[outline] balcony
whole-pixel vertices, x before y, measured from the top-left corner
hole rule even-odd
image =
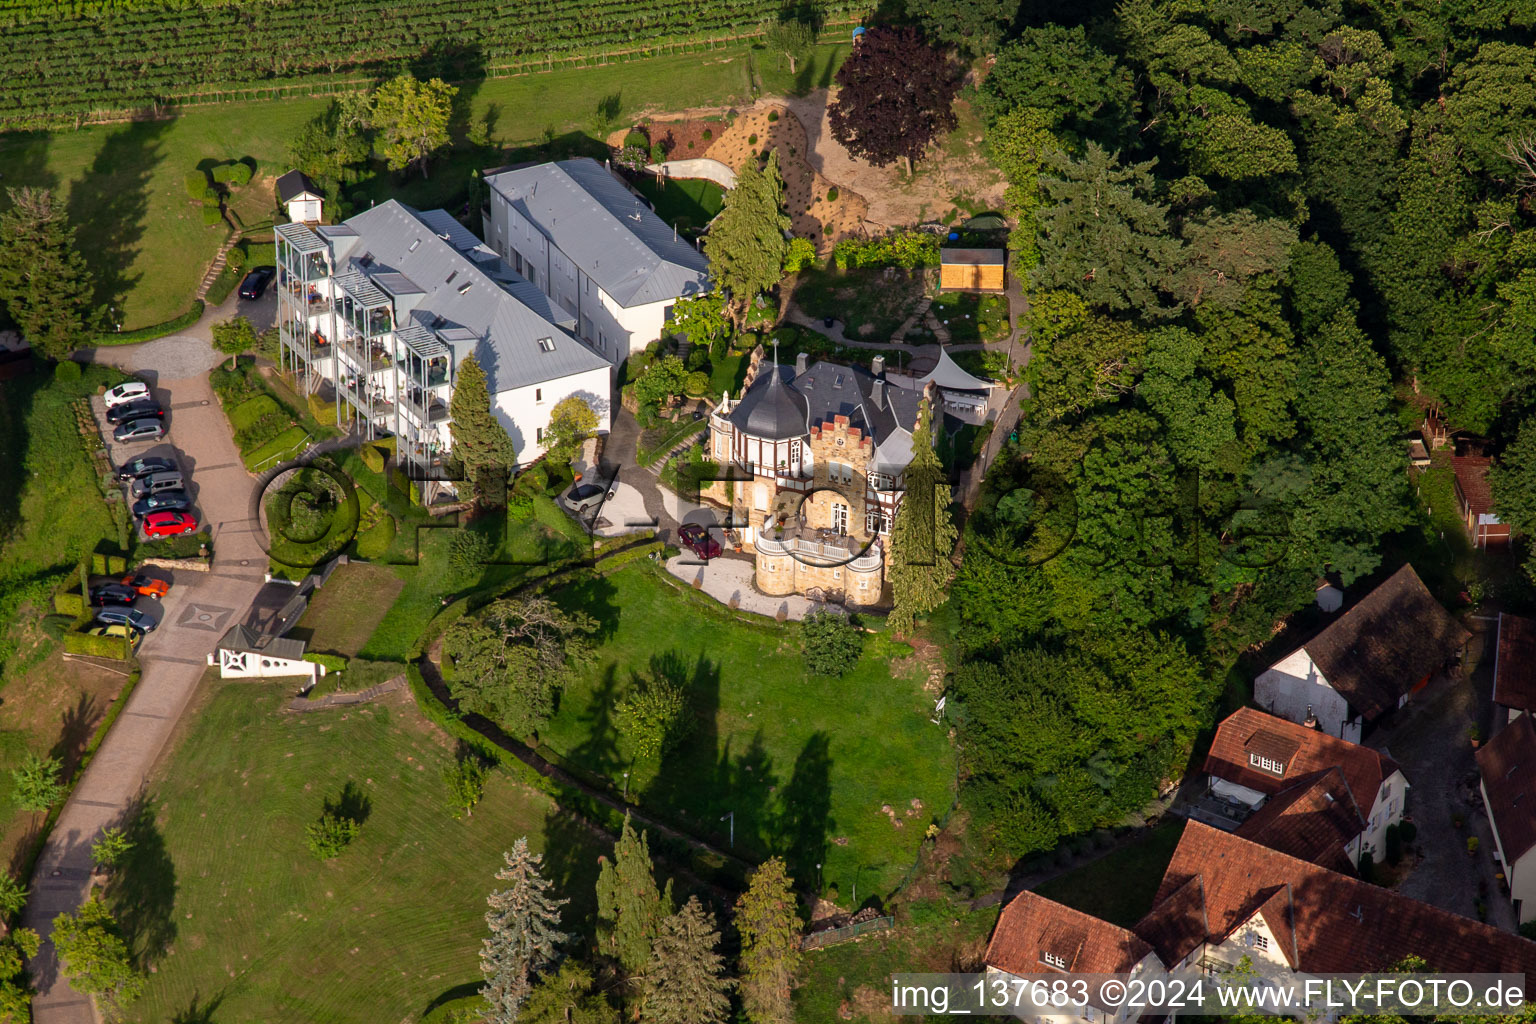
[[[874,542],[866,546],[852,538],[840,535],[831,530],[815,530],[803,527],[793,527],[780,530],[765,530],[760,532],[755,542],[756,549],[767,556],[790,555],[808,565],[825,566],[846,566],[852,571],[868,572],[878,570],[883,560],[879,542]]]
[[[422,403],[423,396],[421,392],[414,389],[401,398],[401,407],[411,414],[419,424],[424,426],[441,422],[448,418],[448,406],[434,396],[427,396],[428,400],[424,407]]]
[[[354,332],[349,329],[342,333],[341,349],[358,372],[374,373],[390,368],[393,362],[387,349],[379,343],[366,343]]]

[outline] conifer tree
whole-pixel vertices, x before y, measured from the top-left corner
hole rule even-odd
[[[47,189],[23,188],[6,190],[12,207],[0,216],[0,300],[34,350],[49,358],[61,359],[88,341],[95,315],[90,306],[95,285],[90,272],[75,244],[74,228],[70,226],[62,206]]]
[[[785,234],[791,221],[782,209],[784,187],[775,151],[762,169],[757,168],[757,157],[749,157],[738,172],[736,186],[726,195],[724,208],[703,242],[714,283],[729,295],[728,309],[739,325],[742,316],[756,297],[779,280],[788,246]]]
[[[597,886],[598,911],[597,920],[598,943],[602,951],[618,959],[625,972],[633,976],[645,968],[662,922],[675,912],[671,881],[660,892],[653,876],[653,864],[648,849],[648,838],[644,832],[637,835],[627,814],[621,834],[615,846],[613,861],[602,861]]]
[[[691,897],[682,910],[663,921],[652,949],[650,962],[641,978],[640,1018],[643,1024],[724,1024],[729,1010],[728,990],[732,981],[723,974],[723,959],[717,950],[720,937],[712,914],[704,909],[696,897]]]
[[[741,936],[740,987],[745,1012],[752,1024],[793,1024],[792,987],[800,961],[800,926],[792,884],[782,859],[774,856],[753,872],[748,890],[737,900],[734,923]]]
[[[906,490],[891,528],[889,572],[893,594],[893,608],[888,621],[898,634],[912,631],[916,616],[931,610],[944,601],[955,568],[949,559],[956,542],[957,531],[950,514],[951,488],[944,480],[942,467],[932,445],[931,406],[926,398],[920,403],[917,427],[913,433],[913,458],[905,472]]]
[[[450,403],[452,454],[461,465],[465,478],[473,482],[476,503],[483,506],[498,504],[505,499],[505,482],[516,462],[515,446],[502,423],[497,419],[491,407],[487,377],[475,356],[469,355],[458,367]]]
[[[559,930],[560,909],[568,900],[552,898],[549,892],[553,885],[540,874],[541,855],[529,852],[526,837],[521,837],[504,856],[505,866],[497,872],[496,879],[511,883],[504,889],[492,892],[487,900],[491,909],[484,915],[491,935],[482,942],[481,969],[487,980],[480,992],[489,1007],[488,1019],[495,1024],[514,1024],[531,988],[532,976],[556,962],[556,947],[568,937]]]

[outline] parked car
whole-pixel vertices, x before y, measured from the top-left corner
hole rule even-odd
[[[199,522],[196,516],[189,511],[168,510],[152,512],[142,518],[141,528],[148,538],[166,537],[195,532],[199,527]]]
[[[152,395],[148,385],[137,381],[128,381],[107,390],[103,396],[105,406],[110,409],[123,404],[151,399]]]
[[[598,484],[578,484],[570,490],[565,497],[567,506],[573,511],[579,514],[598,507],[608,498],[612,496],[608,489]]]
[[[126,482],[153,474],[178,470],[176,463],[172,458],[145,456],[128,461],[117,469],[117,479],[121,482]]]
[[[132,498],[138,499],[166,491],[186,489],[184,479],[179,471],[172,470],[148,475],[134,480],[131,488]]]
[[[192,498],[185,490],[170,490],[147,496],[135,502],[132,507],[132,513],[137,517],[143,517],[152,512],[165,510],[176,511],[186,511],[192,507]]]
[[[254,300],[260,298],[275,272],[275,268],[268,266],[253,268],[243,280],[239,290],[239,296],[245,299]]]
[[[140,633],[131,626],[124,624],[98,625],[86,631],[88,635],[112,637],[137,637]]]
[[[710,537],[706,528],[696,523],[685,523],[679,529],[678,534],[679,542],[698,557],[707,560],[719,556],[723,550],[721,544]]]
[[[150,418],[164,418],[164,410],[158,403],[152,400],[142,400],[122,404],[108,409],[105,417],[109,423],[116,425],[130,420]]]
[[[89,594],[91,605],[96,606],[117,605],[132,606],[136,601],[139,595],[137,590],[119,583],[111,583],[93,588]]]
[[[102,608],[95,614],[95,621],[104,625],[123,625],[143,633],[151,632],[158,623],[145,613],[132,608],[118,606]]]
[[[171,584],[167,581],[152,577],[144,573],[125,575],[119,583],[134,590],[139,594],[157,599],[163,598],[169,591]]]
[[[134,419],[119,425],[114,430],[114,439],[119,443],[128,443],[142,441],[157,440],[165,436],[166,430],[163,421],[157,418]]]

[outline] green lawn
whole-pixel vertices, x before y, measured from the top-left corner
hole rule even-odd
[[[204,226],[199,204],[188,196],[183,177],[201,162],[253,157],[259,166],[252,190],[288,168],[287,146],[302,124],[326,106],[326,98],[196,106],[169,120],[92,127],[71,132],[0,135],[0,162],[7,186],[31,185],[58,189],[77,228],[84,253],[98,276],[101,301],[118,306],[125,331],[164,321],[185,311],[207,266],[225,237],[224,225]],[[424,207],[463,203],[472,169],[548,155],[594,151],[593,120],[600,101],[617,95],[620,124],[645,112],[665,112],[693,106],[735,104],[750,99],[745,45],[740,47],[462,84],[463,125],[491,114],[496,149],[459,148],[433,162],[428,176],[391,174],[380,165],[355,193],[357,206],[392,197]],[[799,74],[813,87],[828,80],[847,47],[821,47]],[[765,85],[793,88],[798,83],[760,61]],[[264,208],[260,195],[236,197],[242,215]]]
[[[890,893],[911,867],[928,823],[945,816],[953,798],[955,755],[942,728],[930,722],[932,699],[921,691],[923,671],[884,635],[872,637],[856,670],[840,680],[806,678],[794,632],[764,619],[760,625],[663,578],[659,570],[639,564],[608,577],[555,592],[555,600],[598,618],[604,635],[594,666],[565,691],[558,714],[541,735],[543,746],[573,768],[622,788],[624,771],[630,771],[629,794],[643,806],[723,844],[729,842],[729,824],[721,817],[734,812],[735,849],[752,857],[783,853],[797,879],[813,884],[818,862],[825,887],[849,904],[856,881],[860,896]],[[611,714],[636,673],[664,672],[686,685],[697,730],[663,765],[634,759]],[[889,805],[899,826],[881,808]]]
[[[360,651],[403,587],[404,581],[387,566],[353,562],[338,567],[322,588],[314,593],[307,609],[290,635],[308,642],[310,650],[352,656]]]
[[[1009,330],[1008,301],[1004,295],[954,292],[944,292],[935,296],[931,307],[936,317],[945,324],[953,343],[993,342],[1006,338]]]
[[[1169,815],[1149,831],[1101,858],[1059,876],[1035,889],[1040,895],[1123,927],[1131,927],[1151,910],[1154,897],[1183,831],[1185,820]]]
[[[653,203],[656,213],[662,220],[683,232],[696,232],[706,226],[723,207],[725,189],[714,182],[702,179],[686,179],[658,180],[655,176],[642,173],[633,179],[636,188]]]
[[[545,798],[494,772],[472,819],[456,820],[445,805],[441,771],[453,748],[406,703],[299,715],[278,712],[291,687],[281,683],[223,683],[210,678],[175,750],[151,783],[153,815],[135,828],[137,844],[111,896],[138,949],[154,951],[146,994],[130,1008],[130,1019],[147,1022],[178,1020],[377,1022],[415,1019],[444,994],[462,995],[479,981],[478,959],[485,906],[503,850],[525,834],[534,849],[546,852],[546,872],[572,902],[564,911],[568,930],[589,935],[598,842]],[[370,805],[359,838],[335,860],[319,863],[304,845],[303,830],[348,783],[356,784]]]

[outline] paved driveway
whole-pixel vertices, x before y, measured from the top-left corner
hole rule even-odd
[[[141,681],[62,811],[37,864],[22,922],[47,938],[54,916],[74,910],[88,895],[91,870],[89,847],[103,828],[119,823],[144,790],[145,782],[204,673],[208,656],[231,623],[247,621],[250,604],[263,583],[266,557],[256,523],[250,517],[254,480],[247,473],[204,374],[221,358],[195,336],[179,336],[137,346],[99,349],[94,358],[138,374],[151,385],[170,415],[168,444],[112,447],[112,458],[173,449],[193,483],[200,515],[213,531],[214,559],[211,573],[180,572],[164,603],[162,621],[140,648]],[[94,1024],[90,1001],[59,977],[52,945],[46,942],[30,966],[38,993],[33,1005],[36,1024]]]

